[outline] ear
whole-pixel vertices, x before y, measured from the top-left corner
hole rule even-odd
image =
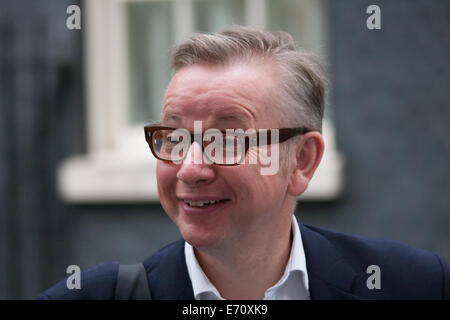
[[[294,147],[295,154],[291,155],[291,165],[289,166],[290,172],[290,179],[288,187],[288,192],[293,196],[298,197],[306,191],[308,185],[322,158],[324,150],[324,142],[322,136],[319,132],[314,131],[303,134]]]

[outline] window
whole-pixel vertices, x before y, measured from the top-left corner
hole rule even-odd
[[[144,140],[143,125],[159,119],[164,92],[171,76],[169,51],[173,43],[188,37],[194,32],[215,32],[233,24],[250,25],[271,30],[282,29],[290,32],[300,44],[327,60],[326,17],[326,0],[145,0],[100,0],[83,2],[86,69],[85,73],[88,138],[88,154],[73,156],[65,160],[59,168],[58,183],[59,191],[67,202],[141,202],[158,201],[155,171],[156,162]],[[326,148],[324,158],[308,190],[301,198],[307,200],[329,200],[338,197],[342,188],[342,169],[343,159],[336,149],[332,119],[327,112],[324,123],[324,133]]]

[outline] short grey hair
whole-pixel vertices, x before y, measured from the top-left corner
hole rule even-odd
[[[325,105],[325,96],[327,80],[325,74],[324,68],[317,57],[303,49],[296,49],[292,36],[286,32],[282,31],[268,32],[248,27],[234,26],[217,33],[205,34],[196,34],[189,39],[179,44],[174,48],[172,66],[175,72],[187,66],[196,64],[215,65],[225,65],[239,61],[251,61],[258,57],[266,60],[275,62],[275,66],[281,79],[279,84],[280,88],[276,103],[279,107],[276,111],[279,116],[280,126],[293,127],[305,126],[309,129],[321,132]]]

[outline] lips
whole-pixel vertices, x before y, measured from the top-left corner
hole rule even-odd
[[[224,207],[228,205],[231,201],[231,199],[227,199],[219,196],[203,195],[190,195],[186,194],[182,195],[180,193],[177,197],[180,206],[181,212],[182,212],[191,216],[199,216],[205,217],[205,216],[221,212]]]
[[[225,199],[221,199],[223,200],[182,200],[191,207],[198,207],[202,208],[203,207],[207,207],[216,204],[226,201],[228,201]]]

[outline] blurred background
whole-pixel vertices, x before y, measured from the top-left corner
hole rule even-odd
[[[301,222],[348,233],[392,239],[435,252],[450,260],[450,125],[450,2],[446,0],[400,0],[394,1],[338,0],[87,0],[0,0],[0,299],[33,299],[37,294],[65,277],[67,266],[74,264],[84,268],[106,261],[134,263],[144,260],[159,248],[180,237],[176,227],[165,214],[158,200],[155,183],[155,162],[144,140],[143,125],[158,119],[163,95],[172,73],[169,66],[171,46],[196,32],[214,32],[234,24],[249,25],[271,30],[284,30],[292,34],[298,44],[318,54],[327,66],[330,77],[330,92],[324,130],[327,154],[308,193],[300,198],[296,216]],[[381,8],[381,30],[369,30],[365,23],[370,16],[365,9],[374,3]],[[70,4],[80,7],[80,29],[67,28],[76,24]]]

